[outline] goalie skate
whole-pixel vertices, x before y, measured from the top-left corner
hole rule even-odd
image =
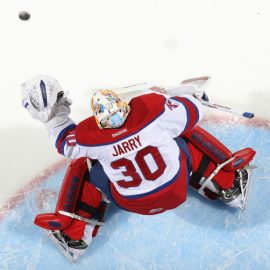
[[[47,230],[46,233],[52,241],[58,248],[63,255],[70,261],[72,262],[76,262],[79,257],[85,252],[92,239],[92,237],[89,242],[83,240],[79,240],[75,241],[72,240],[61,231],[51,231]]]
[[[68,260],[72,262],[76,262],[79,256],[82,255],[87,247],[87,244],[83,245],[86,247],[83,249],[76,249],[69,247],[67,240],[61,231],[46,231],[46,233],[52,241],[58,248],[62,254],[64,254]]]
[[[100,216],[96,219],[94,217],[90,219],[85,218],[80,216],[63,211],[59,211],[62,215],[71,216],[72,218],[80,220],[86,222],[87,224],[85,228],[83,238],[80,240],[72,240],[60,230],[46,230],[46,233],[52,241],[58,248],[63,255],[71,262],[76,262],[80,256],[84,254],[90,244],[91,244],[92,240],[97,234],[100,228],[104,223],[104,218],[106,211],[108,207],[109,201],[103,193],[102,196],[102,202],[99,207],[100,212]]]
[[[249,191],[252,177],[252,170],[256,168],[255,166],[246,166],[246,167],[236,172],[237,174],[235,179],[234,184],[231,188],[226,190],[222,190],[220,199],[225,203],[230,206],[236,208],[241,208],[239,209],[244,210],[246,209]]]

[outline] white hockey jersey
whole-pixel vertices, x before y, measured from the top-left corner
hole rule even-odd
[[[175,138],[193,129],[202,116],[202,110],[200,102],[191,96],[187,95],[179,97],[166,98],[165,96],[153,93],[140,96],[133,99],[129,103],[131,110],[123,126],[116,129],[99,129],[93,116],[83,121],[76,126],[71,119],[63,125],[50,131],[50,135],[56,146],[59,152],[69,158],[74,159],[82,157],[88,157],[91,159],[97,159],[101,164],[111,183],[111,190],[113,195],[120,206],[129,210],[128,201],[136,199],[146,201],[154,195],[160,193],[173,183],[183,176],[181,170],[186,168],[186,161],[181,150],[177,144]],[[149,212],[155,206],[151,205],[157,199],[150,200]],[[186,182],[186,178],[181,180]]]

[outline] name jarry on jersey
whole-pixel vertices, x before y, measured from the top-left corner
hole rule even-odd
[[[142,146],[139,135],[137,135],[132,138],[122,142],[114,146],[113,147],[113,151],[114,151],[112,155],[115,156],[117,156],[128,153],[129,152]]]

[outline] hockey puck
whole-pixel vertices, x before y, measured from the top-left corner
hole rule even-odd
[[[30,18],[30,13],[26,11],[22,11],[19,13],[19,17],[20,19],[26,21],[24,20],[29,20]]]

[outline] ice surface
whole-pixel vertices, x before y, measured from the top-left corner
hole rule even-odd
[[[45,181],[34,187],[15,208],[9,211],[0,223],[0,238],[2,243],[0,251],[0,270],[14,270],[37,269],[41,270],[54,269],[62,270],[67,269],[125,269],[129,270],[170,269],[199,269],[203,270],[208,269],[222,270],[229,269],[258,269],[262,270],[270,268],[270,251],[269,247],[270,237],[269,195],[270,190],[269,175],[270,132],[269,128],[250,126],[229,122],[225,124],[215,123],[207,123],[203,125],[229,147],[233,152],[247,146],[253,147],[258,153],[253,163],[258,166],[254,173],[250,191],[248,206],[245,212],[225,206],[220,202],[214,202],[204,199],[193,190],[189,190],[187,201],[176,209],[156,216],[143,216],[126,212],[111,205],[107,213],[105,225],[94,240],[85,255],[75,264],[71,264],[46,237],[42,230],[31,223],[37,213],[50,211],[54,209],[56,197],[66,168],[52,175]]]
[[[172,86],[185,79],[205,75],[212,75],[213,79],[207,90],[211,101],[243,110],[255,112],[256,116],[266,121],[270,119],[269,101],[270,97],[270,37],[269,33],[270,17],[269,0],[248,1],[244,0],[202,1],[157,0],[153,1],[139,0],[134,1],[124,0],[105,1],[73,0],[15,0],[0,2],[1,15],[0,20],[1,41],[0,46],[0,69],[1,73],[0,96],[1,138],[0,142],[1,162],[0,216],[5,215],[0,221],[0,270],[97,269],[269,269],[269,186],[269,121],[268,128],[242,125],[234,118],[222,124],[213,123],[206,126],[219,138],[235,150],[248,146],[254,147],[258,152],[255,162],[258,168],[255,172],[248,208],[245,213],[230,209],[219,203],[213,204],[201,198],[191,190],[187,202],[176,210],[157,216],[145,217],[127,213],[110,206],[106,224],[85,256],[77,265],[70,265],[44,236],[41,230],[31,223],[36,213],[53,210],[64,169],[53,174],[45,181],[30,181],[58,160],[59,156],[48,141],[46,132],[41,125],[29,117],[22,107],[20,101],[20,84],[31,77],[40,74],[56,76],[64,90],[68,90],[73,101],[71,117],[77,122],[89,116],[89,102],[92,88],[116,87],[146,82]],[[30,11],[31,17],[29,21],[18,20],[18,13],[22,10]],[[7,200],[11,195],[14,200]]]

